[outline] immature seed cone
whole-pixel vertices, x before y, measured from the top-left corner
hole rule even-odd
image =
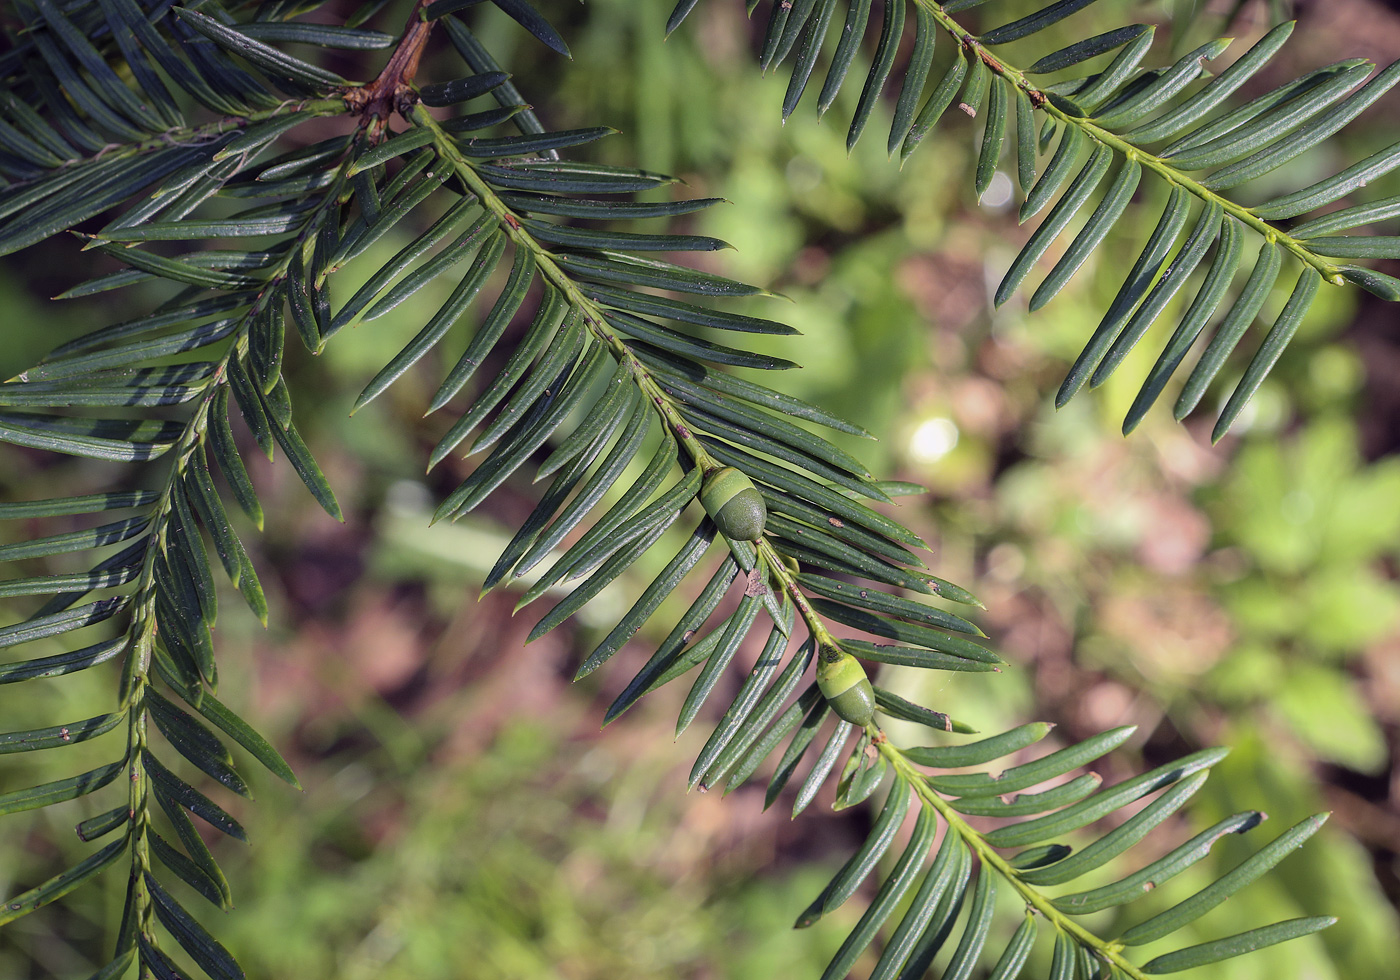
[[[722,533],[730,540],[757,541],[762,535],[767,515],[763,498],[750,479],[741,472],[731,467],[723,467],[712,472],[705,478],[700,495],[701,504]]]
[[[837,715],[845,721],[863,727],[873,722],[875,699],[872,686],[859,662],[853,656],[837,650],[838,655],[832,660],[827,659],[825,653],[819,658],[816,676],[819,689]]]

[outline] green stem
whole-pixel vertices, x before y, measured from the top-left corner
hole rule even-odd
[[[174,460],[160,494],[151,509],[151,520],[141,571],[132,594],[135,601],[128,633],[132,643],[123,668],[122,701],[128,714],[129,811],[131,815],[130,837],[139,931],[150,936],[153,908],[142,872],[152,871],[147,832],[149,828],[149,782],[142,755],[147,746],[147,715],[144,702],[157,627],[155,612],[155,570],[157,557],[164,552],[174,497],[192,454],[202,446],[207,430],[210,410],[221,388],[227,384],[230,361],[247,353],[249,330],[256,315],[275,295],[300,247],[317,232],[318,221],[330,212],[351,161],[348,154],[341,163],[339,177],[324,196],[322,204],[302,228],[293,244],[269,273],[257,297],[223,351],[172,452]]]
[[[929,785],[924,775],[904,753],[872,725],[867,730],[880,752],[891,764],[897,775],[909,783],[924,804],[933,807],[944,820],[951,832],[956,833],[975,854],[985,869],[991,868],[1011,885],[1028,906],[1043,916],[1059,930],[1065,933],[1134,980],[1148,980],[1147,976],[1123,957],[1121,945],[1101,938],[1083,927],[1058,909],[1036,889],[1021,880],[1016,870]]]
[[[721,465],[708,451],[688,426],[677,407],[648,369],[607,325],[604,315],[596,303],[581,292],[571,277],[554,262],[552,253],[525,230],[512,210],[477,173],[449,136],[420,103],[414,110],[413,121],[434,131],[437,150],[451,162],[456,172],[487,209],[497,216],[500,225],[517,247],[530,249],[544,277],[564,294],[571,305],[580,310],[586,326],[628,370],[645,397],[655,406],[663,421],[702,471],[707,472]],[[770,542],[766,538],[757,542],[757,553],[773,576],[775,590],[791,599],[814,638],[821,645],[834,646],[836,641],[810,603]]]
[[[977,38],[959,24],[935,0],[914,0],[923,8],[974,58],[978,58],[994,73],[1026,93],[1033,105],[1065,124],[1078,127],[1091,138],[1159,175],[1169,183],[1180,187],[1207,205],[1219,204],[1224,212],[1260,235],[1269,243],[1279,245],[1319,272],[1324,280],[1335,285],[1343,285],[1345,281],[1338,266],[1310,251],[1302,241],[1257,215],[1248,208],[1222,196],[1161,158],[1127,141],[1089,120],[1071,115],[1054,104],[1045,93],[1029,81],[1024,70],[1015,68],[991,53]]]
[[[413,123],[433,129],[437,151],[452,165],[466,186],[498,220],[500,226],[517,247],[531,250],[544,277],[564,294],[570,304],[580,311],[588,329],[629,371],[640,389],[656,408],[664,422],[701,469],[708,470],[719,465],[686,424],[674,402],[622,340],[607,327],[602,311],[553,260],[552,253],[525,230],[514,213],[476,172],[468,159],[458,151],[451,138],[421,105],[413,109]],[[907,757],[874,723],[866,729],[881,753],[892,763],[897,773],[913,785],[921,800],[941,814],[950,829],[967,842],[985,866],[1007,879],[1028,904],[1061,929],[1134,980],[1147,980],[1139,970],[1121,956],[1120,948],[1088,931],[1055,908],[1043,895],[1019,879],[1015,870],[933,790]],[[774,589],[791,600],[818,647],[840,645],[811,603],[771,542],[766,536],[755,543],[759,567],[767,567]]]
[[[688,426],[675,405],[648,369],[607,324],[604,314],[595,301],[583,294],[570,275],[559,267],[550,251],[526,231],[513,211],[476,172],[469,161],[458,149],[450,136],[420,103],[413,108],[411,121],[432,131],[439,154],[451,163],[455,172],[486,209],[496,216],[499,224],[516,247],[529,250],[534,256],[541,275],[564,295],[569,305],[579,311],[586,327],[598,341],[605,345],[619,363],[625,365],[644,396],[654,405],[664,422],[699,467],[707,472],[720,466]]]

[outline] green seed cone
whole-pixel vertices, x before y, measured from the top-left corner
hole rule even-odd
[[[767,514],[763,498],[752,482],[745,474],[731,467],[724,467],[710,473],[705,479],[700,496],[702,505],[723,535],[732,540],[756,541],[762,536]]]
[[[849,654],[841,653],[835,660],[828,661],[824,657],[819,660],[816,676],[819,689],[837,715],[845,721],[863,727],[873,722],[875,699],[872,686],[859,662]]]

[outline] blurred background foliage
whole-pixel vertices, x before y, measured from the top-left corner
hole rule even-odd
[[[681,196],[719,195],[736,202],[696,217],[693,230],[732,242],[713,267],[790,296],[761,309],[802,329],[803,338],[771,348],[804,364],[779,385],[863,424],[881,440],[848,444],[879,474],[922,482],[933,492],[904,501],[899,516],[934,544],[931,569],[976,591],[988,607],[979,622],[1014,666],[995,676],[885,673],[882,682],[988,732],[1032,718],[1057,721],[1067,742],[1117,724],[1140,724],[1139,738],[1108,765],[1127,773],[1208,743],[1234,746],[1183,822],[1137,850],[1161,850],[1235,809],[1264,805],[1278,828],[1320,808],[1335,811],[1326,832],[1181,939],[1201,942],[1290,915],[1335,914],[1342,921],[1326,933],[1194,975],[1345,980],[1400,976],[1400,582],[1400,342],[1394,310],[1356,290],[1331,290],[1232,435],[1212,449],[1207,428],[1176,425],[1160,407],[1125,441],[1118,425],[1163,338],[1149,339],[1106,386],[1055,414],[1048,396],[1119,282],[1111,264],[1091,268],[1035,317],[1017,300],[993,314],[987,296],[1027,233],[1015,225],[1010,180],[999,178],[979,208],[969,187],[973,121],[947,123],[901,171],[870,138],[847,156],[843,135],[857,91],[851,86],[823,125],[806,109],[778,125],[785,75],[761,77],[742,4],[713,0],[664,43],[666,0],[591,0],[585,5],[545,4],[574,50],[573,63],[542,54],[510,20],[479,7],[481,35],[552,129],[608,123],[620,130],[591,156],[682,175]],[[344,526],[323,517],[282,463],[259,472],[269,526],[257,543],[273,613],[267,633],[238,609],[220,623],[226,699],[247,709],[298,769],[304,795],[250,773],[259,802],[243,809],[255,846],[219,841],[239,912],[211,924],[258,978],[815,978],[860,912],[856,902],[805,934],[788,925],[863,831],[867,814],[814,808],[794,824],[749,786],[726,800],[681,792],[703,725],[673,741],[676,691],[663,690],[601,734],[601,711],[659,638],[642,633],[612,669],[570,686],[577,654],[655,573],[644,561],[574,627],[522,646],[533,616],[511,617],[512,595],[477,596],[482,575],[532,503],[528,486],[510,486],[462,525],[426,528],[433,500],[462,477],[462,460],[421,475],[434,423],[419,418],[438,375],[414,374],[351,421],[353,395],[414,331],[391,315],[337,338],[319,360],[288,349],[301,424],[346,507]],[[51,306],[43,300],[80,278],[66,240],[14,257],[0,275],[6,377],[61,340],[123,315],[108,302]],[[110,944],[123,882],[114,879],[0,932],[0,977],[86,977]],[[1400,2],[1299,0],[1300,31],[1255,89],[1341,57],[1400,58]],[[46,876],[81,850],[70,828],[87,813],[80,800],[7,825],[0,843],[0,894]],[[1286,4],[1162,0],[1092,7],[1106,30],[1133,15],[1166,23],[1179,14],[1176,46],[1226,31],[1249,44]],[[107,703],[113,680],[95,671],[0,699],[5,730],[41,725]],[[3,447],[0,465],[6,498],[37,498],[106,485],[102,466]],[[1336,167],[1393,141],[1400,98],[1392,95],[1330,146],[1295,167]],[[1221,846],[1184,893],[1241,859],[1241,846]],[[0,771],[4,787],[32,782],[25,757]],[[395,31],[404,11],[392,4],[373,26]],[[1135,207],[1151,222],[1154,188]],[[1279,179],[1296,187],[1308,175],[1287,168]]]

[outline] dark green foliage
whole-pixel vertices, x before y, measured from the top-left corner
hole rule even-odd
[[[428,462],[477,457],[434,518],[457,520],[524,473],[553,479],[488,576],[486,587],[506,586],[554,557],[519,603],[563,593],[530,637],[557,627],[654,547],[670,552],[661,572],[580,665],[580,677],[605,663],[693,578],[707,583],[607,713],[609,722],[654,688],[694,671],[677,729],[692,723],[736,662],[747,675],[690,772],[695,786],[741,786],[787,740],[765,794],[771,806],[819,743],[796,791],[795,813],[834,780],[838,808],[882,799],[869,836],[797,922],[806,927],[872,883],[875,897],[826,973],[843,977],[886,922],[892,927],[873,976],[919,977],[945,945],[954,949],[947,976],[965,979],[984,958],[999,978],[1017,975],[1043,925],[1053,936],[1052,977],[1179,970],[1322,929],[1325,919],[1289,921],[1131,966],[1122,948],[1170,935],[1273,866],[1322,824],[1305,820],[1207,888],[1109,942],[1070,924],[1070,917],[1126,903],[1205,856],[1216,839],[1257,825],[1254,812],[1227,819],[1134,875],[1049,901],[1037,888],[1075,881],[1128,849],[1186,802],[1224,752],[1208,750],[1105,788],[1096,774],[1071,775],[1133,734],[1121,729],[1028,760],[1007,760],[1050,732],[1034,724],[967,744],[900,748],[875,723],[881,715],[961,734],[971,726],[872,686],[858,661],[986,673],[1003,664],[972,623],[902,592],[976,605],[970,593],[923,572],[917,535],[867,504],[900,493],[806,425],[866,434],[827,412],[715,367],[787,370],[793,362],[697,336],[697,329],[788,335],[789,326],[710,304],[763,290],[651,255],[716,250],[721,240],[667,232],[663,222],[716,202],[624,200],[674,183],[667,176],[558,157],[612,132],[602,127],[548,133],[462,18],[475,2],[418,3],[384,75],[358,83],[281,51],[284,42],[369,50],[397,43],[388,33],[293,20],[317,4],[200,4],[198,10],[143,0],[24,0],[0,70],[0,254],[103,220],[82,242],[125,268],[68,289],[67,297],[162,281],[171,298],[152,313],[71,340],[0,388],[0,441],[147,469],[152,490],[0,504],[0,520],[84,516],[94,523],[0,548],[0,562],[83,554],[88,572],[7,577],[0,595],[50,597],[0,634],[4,648],[87,629],[69,652],[0,664],[0,683],[21,683],[122,660],[113,709],[67,725],[0,734],[0,753],[59,748],[121,730],[103,766],[0,795],[1,814],[122,787],[117,807],[78,826],[84,841],[119,834],[76,866],[0,905],[0,924],[50,902],[128,856],[130,885],[113,958],[96,976],[176,976],[170,942],[214,980],[243,976],[233,957],[166,888],[168,871],[218,908],[231,905],[228,883],[190,815],[240,841],[245,830],[221,805],[174,769],[176,755],[233,794],[251,795],[225,736],[285,782],[297,780],[277,751],[216,697],[217,565],[264,623],[267,602],[220,488],[259,529],[264,516],[243,453],[282,454],[326,513],[342,518],[333,489],[301,437],[284,361],[289,334],[317,353],[340,331],[398,309],[440,276],[456,283],[411,341],[366,383],[355,410],[377,398],[457,333],[472,337],[430,402],[450,419]],[[1174,183],[1160,220],[1061,394],[1104,380],[1199,265],[1209,271],[1129,418],[1138,420],[1227,297],[1250,232],[1270,235],[1187,385],[1177,413],[1189,412],[1258,314],[1287,264],[1303,264],[1288,301],[1222,413],[1219,436],[1279,356],[1323,284],[1350,280],[1392,300],[1400,290],[1386,275],[1325,258],[1395,258],[1395,238],[1337,234],[1400,211],[1389,199],[1301,223],[1291,235],[1269,224],[1332,202],[1400,163],[1394,148],[1307,189],[1249,209],[1215,193],[1265,174],[1324,140],[1400,79],[1392,67],[1333,109],[1371,70],[1356,62],[1332,66],[1209,122],[1199,121],[1276,53],[1286,27],[1194,92],[1210,44],[1163,71],[1140,71],[1154,33],[1140,24],[1070,44],[1027,71],[1053,73],[1117,52],[1101,72],[1038,89],[990,49],[1037,34],[1092,2],[1063,0],[974,37],[949,17],[983,2],[887,2],[848,140],[860,138],[885,87],[898,87],[889,150],[907,156],[955,101],[982,119],[976,190],[990,186],[1014,122],[1024,218],[1052,208],[996,294],[1004,302],[1118,166],[1090,219],[1030,304],[1049,302],[1120,220],[1146,169]],[[795,59],[784,115],[797,107],[835,24],[842,23],[817,104],[826,111],[855,63],[874,11],[870,0],[801,0],[772,7],[760,58],[765,67]],[[999,887],[1037,910],[1000,951],[987,947]],[[420,45],[445,35],[461,64],[441,82],[412,78]],[[567,56],[565,40],[528,0],[493,1],[541,43]],[[1079,851],[1055,841],[1154,793],[1147,807]],[[920,809],[913,836],[881,883],[873,883],[912,804]],[[367,274],[352,297],[333,304],[328,281],[352,263]],[[704,477],[719,470],[732,480],[724,499],[705,500]],[[914,22],[910,64],[896,72],[910,6]],[[1037,180],[1037,153],[1059,128],[1060,145]],[[953,37],[947,67],[933,71],[940,31]],[[753,632],[767,637],[752,667],[741,656]],[[618,219],[656,222],[645,232],[597,225]],[[1010,821],[977,832],[958,813]],[[388,235],[405,244],[365,269]],[[993,764],[1000,774],[921,772]],[[682,0],[667,25],[673,30],[696,4]],[[476,374],[492,354],[503,364],[494,378]],[[742,497],[748,521],[723,509]],[[488,95],[502,108],[465,111]],[[1176,138],[1155,156],[1137,149]]]
[[[1003,57],[1000,46],[1033,38],[1090,5],[1094,0],[1059,0],[998,27],[997,4],[989,2],[915,2],[916,42],[900,77],[893,53],[904,26],[905,3],[886,3],[877,33],[869,0],[850,0],[844,20],[829,10],[808,24],[782,116],[792,115],[833,23],[842,23],[818,110],[826,112],[864,34],[879,37],[847,141],[852,146],[864,130],[877,94],[887,87],[899,93],[887,147],[905,159],[955,100],[968,113],[986,118],[974,181],[979,198],[988,188],[1001,156],[1012,100],[1016,102],[1022,222],[1051,205],[1087,152],[1089,160],[1018,256],[995,293],[998,306],[1008,301],[1078,215],[1085,214],[1115,159],[1120,166],[1070,248],[1033,294],[1029,308],[1038,310],[1060,291],[1120,221],[1146,169],[1170,184],[1173,193],[1164,216],[1056,397],[1061,407],[1086,383],[1095,388],[1109,377],[1213,248],[1197,297],[1146,379],[1123,428],[1131,432],[1165,388],[1195,339],[1211,324],[1238,270],[1237,237],[1243,233],[1266,243],[1245,289],[1249,302],[1235,304],[1219,323],[1175,410],[1178,420],[1193,410],[1230,355],[1243,341],[1279,276],[1293,283],[1292,298],[1262,341],[1218,417],[1213,436],[1219,440],[1264,379],[1315,300],[1321,283],[1342,286],[1349,280],[1390,301],[1399,292],[1382,272],[1351,272],[1331,258],[1400,258],[1396,239],[1382,235],[1320,237],[1394,215],[1390,200],[1355,208],[1347,219],[1318,218],[1289,227],[1280,221],[1301,217],[1400,167],[1400,144],[1304,189],[1250,206],[1222,196],[1288,164],[1333,135],[1400,82],[1400,63],[1378,72],[1362,58],[1322,68],[1231,111],[1211,115],[1230,95],[1267,65],[1293,31],[1292,22],[1283,23],[1204,85],[1194,84],[1230,45],[1225,39],[1202,46],[1163,70],[1139,68],[1153,44],[1154,28],[1134,24],[1072,42],[1019,69]],[[1063,132],[1058,149],[1038,181],[1031,137],[1037,112]],[[935,27],[950,37],[954,52],[915,120],[912,109],[933,76]],[[1100,70],[1042,85],[1037,77],[1065,72],[1116,51],[1115,57]],[[981,7],[981,35],[972,33],[949,15]],[[681,3],[669,23],[674,30],[693,4]],[[766,45],[763,66],[780,63],[785,47],[769,58]]]

